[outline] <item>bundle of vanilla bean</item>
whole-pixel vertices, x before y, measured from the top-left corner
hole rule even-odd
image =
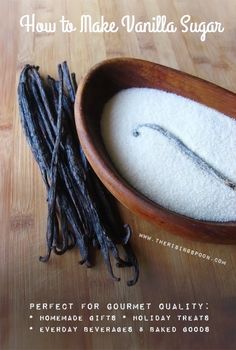
[[[58,68],[59,79],[56,80],[49,76],[45,80],[39,75],[39,67],[26,65],[21,74],[18,89],[18,98],[22,125],[29,144],[40,169],[47,191],[48,213],[46,234],[47,246],[47,253],[45,257],[40,257],[40,261],[47,262],[52,252],[59,255],[74,247],[78,247],[81,255],[81,264],[85,264],[90,268],[93,249],[99,248],[110,273],[115,281],[120,279],[114,275],[110,256],[114,258],[118,267],[133,267],[134,273],[134,278],[126,283],[131,286],[137,282],[139,273],[138,263],[129,242],[131,231],[129,225],[123,225],[120,218],[113,198],[100,181],[90,166],[83,152],[77,136],[74,117],[74,105],[77,86],[74,72],[70,74],[67,64],[63,62]],[[124,258],[121,258],[118,245],[123,249]]]

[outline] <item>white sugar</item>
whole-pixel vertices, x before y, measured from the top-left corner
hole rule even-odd
[[[214,110],[189,99],[159,90],[143,88],[134,88],[120,91],[105,105],[101,122],[101,128],[105,146],[114,164],[119,172],[132,186],[155,202],[169,209],[184,215],[198,219],[214,221],[236,221],[236,191],[229,187],[225,183],[202,168],[166,137],[159,132],[148,127],[141,127],[139,136],[135,137],[133,133],[138,125],[146,123],[156,124],[172,133],[201,158],[231,181],[236,183],[236,121]]]

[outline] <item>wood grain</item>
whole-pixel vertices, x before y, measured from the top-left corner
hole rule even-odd
[[[2,81],[0,88],[0,223],[1,231],[0,258],[0,313],[1,317],[0,348],[4,350],[69,349],[156,349],[164,350],[181,349],[236,349],[235,323],[236,313],[236,286],[235,267],[236,263],[235,246],[193,242],[159,229],[137,217],[120,205],[120,210],[125,221],[130,223],[134,230],[132,241],[140,262],[141,269],[140,282],[133,288],[126,288],[129,271],[120,272],[122,279],[120,283],[112,282],[99,255],[96,256],[96,266],[92,269],[86,269],[78,265],[79,256],[76,250],[59,257],[54,256],[47,265],[39,263],[37,257],[45,251],[46,202],[45,193],[40,174],[31,154],[20,126],[16,94],[16,88],[20,71],[26,62],[40,65],[42,72],[56,75],[56,64],[66,59],[79,78],[85,75],[89,68],[103,59],[118,56],[129,56],[142,58],[181,70],[212,82],[234,92],[236,79],[235,0],[190,1],[184,0],[129,0],[90,0],[86,1],[66,0],[0,0],[1,14],[0,41],[1,55],[0,74]],[[212,331],[209,335],[192,334],[178,335],[152,334],[112,335],[108,334],[46,335],[28,331],[30,326],[28,306],[29,302],[76,301],[81,302],[147,302],[158,303],[164,301],[186,302],[201,301],[209,303]],[[90,14],[97,20],[101,14],[109,20],[119,20],[123,15],[134,14],[141,20],[147,20],[158,14],[165,14],[169,19],[177,22],[182,15],[189,14],[197,21],[217,20],[224,23],[225,33],[209,34],[206,42],[201,42],[198,35],[193,33],[158,34],[128,33],[121,29],[118,33],[80,33],[64,34],[58,31],[54,34],[26,33],[19,25],[20,15],[36,13],[38,21],[57,21],[63,14],[78,27],[81,14]],[[139,237],[139,232],[148,235],[219,258],[226,261],[224,265],[198,258]],[[31,323],[37,327],[36,320]]]

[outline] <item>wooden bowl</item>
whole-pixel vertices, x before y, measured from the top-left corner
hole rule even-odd
[[[104,184],[115,197],[130,210],[157,225],[178,234],[201,240],[220,243],[236,243],[236,222],[221,223],[192,219],[166,209],[150,200],[140,193],[127,183],[117,171],[112,163],[104,146],[100,130],[100,123],[101,113],[104,105],[114,94],[123,89],[134,87],[141,87],[156,88],[171,92],[192,99],[221,112],[236,119],[236,98],[235,94],[211,83],[176,70],[157,64],[142,60],[130,58],[116,58],[102,62],[91,69],[81,82],[76,96],[75,113],[77,132],[84,151],[93,169]]]

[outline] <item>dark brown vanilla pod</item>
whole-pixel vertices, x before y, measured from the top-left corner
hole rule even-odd
[[[198,154],[188,147],[184,142],[171,132],[157,124],[149,123],[145,123],[143,124],[139,124],[133,131],[133,136],[138,138],[141,134],[140,128],[149,128],[156,131],[165,137],[187,157],[198,167],[203,171],[214,177],[216,179],[221,182],[226,186],[233,190],[236,190],[236,183],[232,180],[227,177],[221,172],[210,164],[203,158]]]
[[[99,248],[109,271],[114,280],[120,280],[114,275],[110,255],[116,260],[116,266],[121,267],[134,266],[134,277],[127,285],[135,284],[138,278],[139,272],[137,260],[128,242],[132,231],[128,225],[123,225],[112,196],[104,187],[91,168],[83,152],[76,132],[74,116],[74,104],[77,85],[74,73],[70,74],[67,63],[63,62],[58,68],[59,81],[48,76],[47,81],[41,78],[38,67],[28,65],[22,70],[18,90],[18,94],[22,125],[35,158],[40,168],[46,186],[48,199],[48,217],[46,234],[47,248],[47,253],[45,257],[40,257],[40,261],[48,261],[53,250],[58,256],[77,245],[81,255],[81,263],[91,267],[91,251],[95,248]],[[122,260],[118,249],[118,245],[122,246],[126,256]]]
[[[36,67],[31,66],[27,66],[21,73],[20,83],[18,88],[21,117],[22,124],[26,132],[26,135],[32,150],[38,163],[48,191],[50,188],[50,177],[51,159],[56,135],[51,132],[49,134],[50,126],[50,121],[44,108],[40,109],[40,97],[38,97],[33,94],[32,83],[32,74],[36,69]],[[68,195],[71,186],[68,180],[61,171],[58,181],[61,190],[57,194],[57,201],[60,208],[65,211],[68,223],[67,225],[72,228],[76,237],[76,242],[79,246],[83,261],[88,261],[88,251],[83,234],[83,226],[72,202],[70,195]],[[48,252],[45,257],[40,257],[40,261],[47,261],[50,256],[51,250],[55,248],[53,245],[53,237],[55,230],[47,230],[47,240]],[[39,85],[39,89],[43,88],[41,82]],[[63,165],[60,161],[60,169]],[[60,244],[58,247],[59,251],[61,247]]]

